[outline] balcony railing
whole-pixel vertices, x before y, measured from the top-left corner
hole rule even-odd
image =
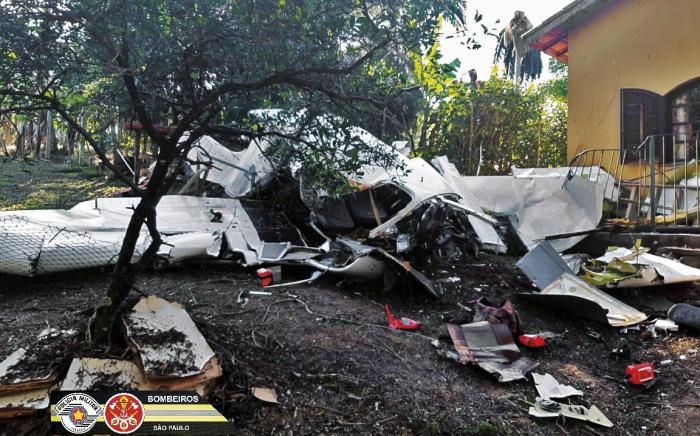
[[[655,232],[658,226],[691,226],[700,227],[700,166],[697,134],[693,140],[679,140],[671,134],[649,136],[637,147],[630,149],[609,149],[587,150],[580,153],[572,159],[564,188],[574,175],[603,184],[606,200],[603,217],[619,224],[627,224],[648,228]]]

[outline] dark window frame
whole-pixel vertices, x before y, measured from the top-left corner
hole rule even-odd
[[[644,140],[650,134],[666,135],[676,137],[676,126],[687,125],[688,133],[686,139],[691,145],[700,134],[700,84],[700,77],[696,77],[680,84],[664,95],[658,94],[649,90],[638,88],[620,88],[620,137],[619,148],[622,154],[626,149],[628,152],[625,161],[632,162],[638,160],[640,156],[634,153],[629,153],[632,148],[632,144],[626,144],[625,132],[629,127],[625,125],[626,114],[629,120],[629,115],[626,111],[626,99],[635,94],[642,99],[650,97],[656,100],[656,126],[655,132],[648,132],[643,126],[646,112],[640,113],[641,130],[640,141]],[[666,162],[670,162],[674,159],[673,140],[665,142],[665,150],[662,150],[662,143],[657,144],[657,154],[659,158],[664,154]],[[674,122],[674,110],[680,107],[686,107],[688,121]],[[689,100],[682,104],[674,104],[677,97],[685,92],[689,92]]]
[[[648,135],[661,134],[665,132],[666,124],[666,100],[665,96],[651,91],[639,88],[622,88],[620,92],[620,147],[621,153],[627,151],[625,162],[632,162],[637,161],[642,157],[638,155],[634,145],[639,146]],[[639,116],[641,131],[639,135],[639,140],[640,144],[626,144],[626,131],[629,127],[625,125],[626,115],[630,115],[626,112],[626,100],[628,100],[633,96],[637,96],[642,100],[641,107],[643,112]],[[644,124],[647,117],[647,111],[643,101],[645,97],[655,100],[653,107],[654,115],[656,122],[656,128],[645,129]]]

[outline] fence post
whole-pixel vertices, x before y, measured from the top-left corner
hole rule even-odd
[[[656,232],[656,218],[657,208],[656,204],[655,179],[655,157],[656,137],[651,135],[650,140],[650,151],[649,155],[650,169],[650,206],[651,228],[652,232]]]

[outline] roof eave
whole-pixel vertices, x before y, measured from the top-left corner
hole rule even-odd
[[[536,27],[524,34],[523,38],[528,45],[537,50],[542,51],[556,58],[565,63],[568,63],[568,35],[573,29],[596,12],[603,6],[617,0],[576,0],[571,3]]]

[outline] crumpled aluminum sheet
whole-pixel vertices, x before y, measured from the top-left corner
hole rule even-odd
[[[253,140],[247,148],[241,151],[232,151],[225,147],[209,136],[203,136],[195,142],[187,156],[190,161],[197,162],[191,166],[194,172],[203,171],[207,181],[221,185],[229,196],[233,198],[241,198],[250,192],[257,183],[264,184],[274,175],[274,169],[269,160],[265,157],[264,152],[269,146],[267,139]]]
[[[0,273],[30,276],[108,265],[116,262],[124,235],[138,198],[100,198],[80,203],[68,210],[33,210],[0,212]],[[221,247],[222,234],[227,238],[232,251],[241,253],[246,265],[258,265],[256,250],[262,245],[255,228],[238,200],[231,199],[178,196],[164,196],[157,207],[158,227],[165,241],[174,246],[162,246],[160,255],[168,261],[177,262],[190,257],[218,255]],[[133,261],[137,261],[152,241],[145,226],[138,239]],[[213,211],[222,215],[220,220],[214,219]]]
[[[605,187],[600,184],[583,179],[579,176],[574,176],[563,189],[563,179],[550,177],[538,178],[518,178],[510,176],[489,176],[473,177],[459,176],[451,180],[465,201],[484,210],[500,215],[511,216],[513,224],[520,238],[528,249],[532,249],[548,236],[588,231],[596,228],[601,220]],[[587,236],[584,235],[554,240],[550,242],[558,253],[572,247]]]

